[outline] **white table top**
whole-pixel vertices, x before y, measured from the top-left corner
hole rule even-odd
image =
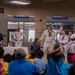
[[[4,51],[5,51],[4,54],[7,54],[8,53],[12,55],[13,54],[15,49],[20,48],[24,49],[27,55],[28,53],[29,55],[28,47],[3,47]]]

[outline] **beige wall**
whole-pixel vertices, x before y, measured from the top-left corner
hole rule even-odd
[[[31,15],[43,17],[44,16],[49,16],[58,15],[71,16],[75,16],[75,1],[73,0],[62,0],[62,1],[51,3],[39,3],[38,5],[38,1],[36,1],[37,3],[36,4],[32,4],[27,6],[18,6],[12,5],[14,6],[8,5],[1,5],[0,3],[0,7],[4,7],[5,9],[5,13],[4,14],[18,15]]]

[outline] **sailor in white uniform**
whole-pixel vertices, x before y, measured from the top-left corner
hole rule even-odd
[[[22,47],[22,44],[23,38],[26,38],[26,35],[22,32],[20,32],[20,28],[18,27],[16,32],[12,32],[14,33],[11,35],[15,42],[15,47]]]
[[[75,33],[71,35],[71,42],[70,46],[72,54],[73,53],[75,53]]]
[[[60,34],[59,40],[61,51],[62,52],[64,53],[66,59],[67,57],[67,49],[68,37],[65,33],[65,31],[63,29],[61,36]]]
[[[68,53],[73,53],[72,46],[72,39],[71,41],[72,32],[69,32],[68,35],[68,41],[67,45]]]
[[[56,35],[59,33],[61,33],[63,29],[63,26],[61,22],[60,27],[60,29],[58,30],[53,30],[53,26],[54,25],[50,24],[49,29],[44,31],[40,39],[40,41],[44,39],[45,39],[43,50],[44,54],[43,58],[46,60],[47,58],[47,53],[51,51],[51,49],[52,51],[55,43],[55,39],[54,41]]]

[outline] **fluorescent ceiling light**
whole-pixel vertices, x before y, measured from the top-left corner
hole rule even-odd
[[[16,4],[23,5],[27,5],[32,3],[29,1],[21,2],[23,1],[11,1],[9,3]]]

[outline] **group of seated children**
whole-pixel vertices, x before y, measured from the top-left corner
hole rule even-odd
[[[61,52],[59,44],[57,44],[54,46],[54,50],[53,50],[50,52],[48,52],[47,61],[46,61],[42,58],[44,53],[43,52],[42,50],[39,50],[36,54],[35,50],[33,53],[32,51],[30,55],[26,55],[24,50],[20,48],[15,50],[15,51],[13,55],[7,54],[4,55],[4,52],[3,47],[0,47],[0,75],[75,75],[75,54],[69,54],[68,58],[68,62],[66,63],[64,62],[65,58],[64,54]]]

